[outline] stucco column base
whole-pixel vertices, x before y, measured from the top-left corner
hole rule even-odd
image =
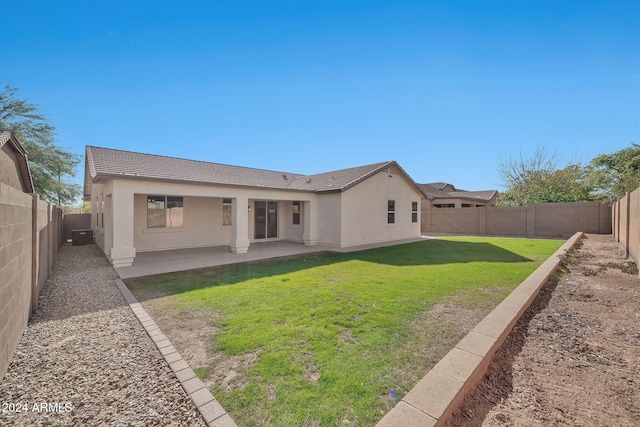
[[[242,239],[238,239],[233,241],[232,241],[230,245],[231,247],[231,251],[238,254],[247,253],[250,245],[250,241],[248,240]]]
[[[136,255],[136,251],[135,247],[121,247],[117,248],[112,248],[110,251],[110,259],[114,267],[118,268],[131,266]]]
[[[317,239],[310,239],[308,236],[304,235],[303,238],[304,244],[308,246],[315,246],[318,244]]]

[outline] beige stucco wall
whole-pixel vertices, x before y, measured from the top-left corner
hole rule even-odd
[[[135,207],[134,212],[135,219],[134,226],[134,245],[137,252],[192,247],[198,247],[222,245],[228,245],[231,238],[231,226],[222,226],[223,199],[217,198],[193,197],[184,197],[184,223],[182,228],[147,228],[147,200],[145,194],[134,194]]]
[[[342,214],[342,193],[327,193],[322,194],[318,197],[317,212],[318,240],[319,244],[334,246],[341,246]]]
[[[279,239],[301,241],[304,230],[302,224],[298,227],[291,225],[291,201],[317,203],[317,196],[313,193],[252,188],[187,184],[121,179],[114,179],[93,183],[92,188],[91,206],[92,212],[92,225],[96,242],[116,265],[125,265],[133,260],[136,252],[190,247],[220,245],[230,245],[235,249],[234,242],[253,242],[253,201],[258,200],[278,201],[279,217]],[[146,195],[184,196],[184,227],[180,229],[146,229]],[[244,227],[238,227],[239,236],[234,236],[234,228],[222,226],[222,198],[233,199],[239,215],[246,223]],[[104,221],[99,220],[102,207],[102,200],[104,200]]]
[[[278,206],[279,222],[279,234],[281,239],[297,242],[302,242],[303,238],[305,214],[304,211],[304,203],[301,202],[301,217],[300,224],[296,225],[293,224],[293,220],[292,201],[281,201]]]
[[[341,246],[347,246],[420,237],[420,209],[421,195],[403,176],[393,171],[388,172],[384,171],[369,178],[342,193],[341,240]],[[395,200],[395,224],[387,224],[387,200]],[[416,223],[411,223],[412,202],[418,202],[418,219]]]
[[[420,194],[402,175],[392,170],[390,175],[384,171],[341,193],[320,194],[305,192],[222,186],[185,184],[123,179],[114,179],[93,183],[91,200],[92,222],[96,242],[118,267],[130,264],[135,257],[136,252],[216,245],[230,245],[233,251],[241,251],[254,241],[255,200],[278,201],[278,239],[317,244],[344,246],[420,237]],[[180,228],[150,229],[146,227],[146,195],[184,196],[184,226]],[[236,227],[222,226],[222,198],[234,199],[234,215],[246,224]],[[396,224],[387,224],[387,200],[396,200]],[[301,225],[292,225],[292,201],[301,201]],[[411,223],[411,202],[418,202],[418,223]]]

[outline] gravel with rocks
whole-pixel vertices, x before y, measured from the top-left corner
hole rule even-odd
[[[61,249],[51,277],[45,285],[39,301],[39,309],[25,331],[4,378],[0,384],[0,425],[59,426],[79,425],[176,426],[205,426],[203,419],[169,367],[128,306],[114,283],[117,274],[95,245],[75,246],[65,244]]]

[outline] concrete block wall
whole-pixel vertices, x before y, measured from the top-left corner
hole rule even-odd
[[[10,360],[20,340],[29,318],[31,305],[32,249],[32,196],[0,183],[0,375],[4,376]]]
[[[625,250],[627,256],[629,256],[638,264],[640,257],[640,188],[628,193],[614,203],[611,210],[613,235],[615,239]]]
[[[64,242],[72,238],[72,230],[92,229],[92,225],[91,222],[92,218],[90,213],[86,213],[82,214],[63,214],[63,236]]]
[[[579,231],[588,233],[611,234],[611,211],[609,205],[598,202],[579,202],[577,203],[555,203],[533,204],[526,207],[488,207],[466,208],[424,208],[422,216],[422,232],[427,233],[433,232],[438,233],[541,237],[567,237]]]
[[[37,309],[38,296],[44,284],[51,273],[52,266],[62,241],[62,217],[60,209],[37,199],[35,195],[27,194],[0,182],[0,379],[5,374],[11,359],[29,319],[30,313]]]

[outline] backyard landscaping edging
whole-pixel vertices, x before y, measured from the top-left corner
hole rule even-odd
[[[146,311],[126,286],[121,279],[116,279],[115,283],[138,320],[141,324],[178,379],[181,385],[193,402],[202,416],[206,424],[211,427],[236,427],[236,424],[193,371]]]
[[[560,266],[562,254],[574,247],[583,235],[583,232],[577,232],[568,240],[550,257],[528,277],[431,369],[375,427],[416,426],[440,426],[445,425],[465,396],[482,378],[486,372],[494,354],[500,347],[522,315],[537,296],[542,287]]]

